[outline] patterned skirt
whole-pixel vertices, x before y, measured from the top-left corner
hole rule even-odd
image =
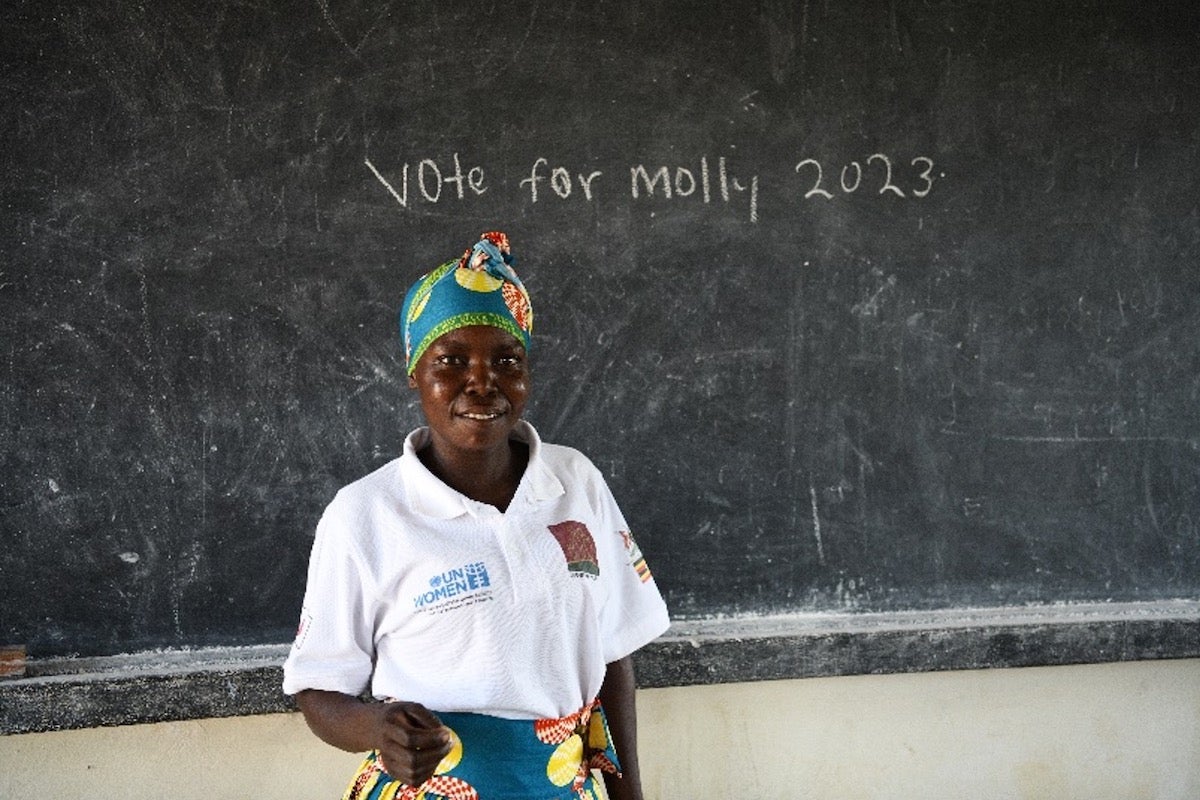
[[[619,774],[619,764],[603,710],[598,700],[566,717],[556,719],[510,720],[479,714],[434,712],[452,732],[453,748],[438,766],[433,777],[417,788],[392,779],[380,766],[377,751],[369,753],[341,800],[600,800],[592,769]]]

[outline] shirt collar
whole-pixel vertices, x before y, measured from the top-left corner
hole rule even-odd
[[[445,484],[428,470],[418,457],[417,452],[429,443],[430,429],[422,426],[410,433],[405,439],[403,453],[400,463],[401,476],[410,506],[420,514],[440,519],[449,519],[465,514],[476,516],[495,512],[494,507],[470,499]],[[513,429],[512,437],[529,445],[529,461],[509,511],[521,504],[528,505],[558,497],[565,493],[563,485],[544,459],[542,441],[532,425],[522,419]]]

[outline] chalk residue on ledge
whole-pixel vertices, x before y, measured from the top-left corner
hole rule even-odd
[[[827,633],[863,633],[892,630],[935,630],[1024,625],[1081,624],[1128,621],[1171,620],[1200,620],[1200,601],[1179,599],[1161,601],[1106,603],[1060,603],[1023,606],[966,608],[889,612],[802,612],[768,615],[731,615],[674,621],[662,640],[695,639],[751,639]]]

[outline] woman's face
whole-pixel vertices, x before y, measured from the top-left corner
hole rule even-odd
[[[509,434],[522,416],[529,390],[530,375],[524,347],[514,336],[494,326],[478,325],[455,329],[439,337],[425,350],[409,380],[410,386],[418,390],[423,413],[432,433],[434,448],[444,457],[456,452],[480,452],[500,448],[507,450]]]

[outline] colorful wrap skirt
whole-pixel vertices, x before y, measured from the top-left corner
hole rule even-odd
[[[437,766],[434,776],[417,788],[401,783],[382,770],[376,751],[370,752],[343,796],[343,800],[600,800],[592,768],[619,775],[619,764],[604,713],[598,700],[579,711],[560,719],[512,720],[471,713],[434,712],[452,733],[453,749]]]

